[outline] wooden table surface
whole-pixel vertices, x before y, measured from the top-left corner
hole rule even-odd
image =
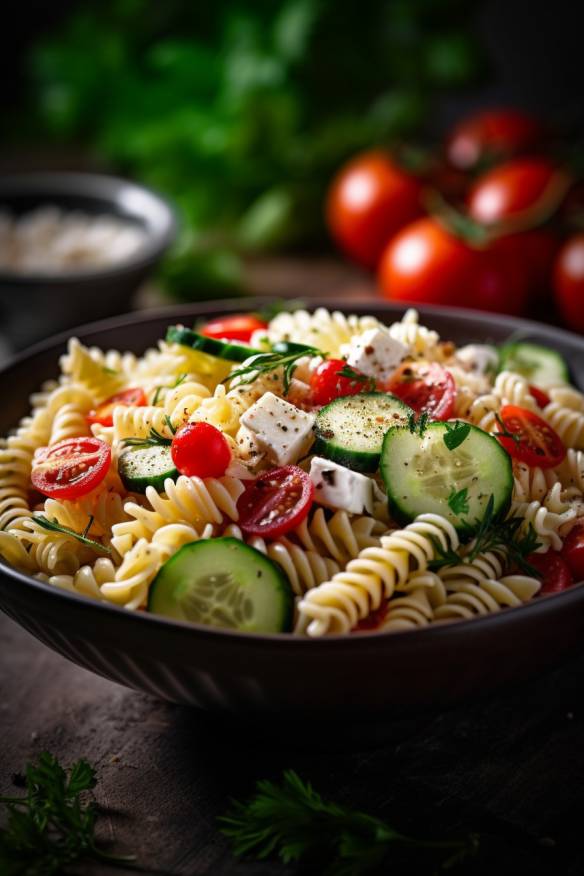
[[[1,791],[10,790],[12,775],[21,771],[26,761],[47,749],[67,763],[83,755],[97,765],[99,779],[97,799],[108,811],[100,820],[102,836],[117,851],[136,850],[144,873],[227,876],[271,876],[290,872],[278,864],[236,862],[217,829],[215,817],[225,811],[230,796],[247,797],[258,778],[279,778],[283,769],[294,768],[326,796],[371,811],[416,834],[457,835],[472,829],[485,836],[477,859],[456,871],[467,874],[558,874],[574,876],[584,873],[581,823],[584,812],[584,654],[530,682],[486,700],[466,703],[449,712],[394,720],[376,746],[366,739],[347,745],[306,726],[295,744],[268,731],[262,734],[243,730],[235,717],[220,723],[190,709],[167,704],[115,685],[76,666],[44,647],[5,616],[0,615],[0,709]],[[76,870],[94,876],[113,876],[118,871],[99,865]]]

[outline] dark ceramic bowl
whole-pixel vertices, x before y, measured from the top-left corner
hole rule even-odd
[[[18,273],[0,270],[0,327],[13,349],[20,349],[50,335],[87,321],[105,318],[129,310],[132,295],[154,268],[175,237],[177,221],[169,204],[155,192],[130,181],[97,174],[57,172],[12,175],[0,178],[0,209],[6,209],[18,216],[42,206],[52,205],[68,210],[78,210],[91,215],[109,215],[122,219],[146,232],[144,244],[132,257],[106,267],[67,271],[60,274]]]
[[[289,636],[247,635],[177,622],[141,612],[133,612],[58,590],[4,565],[0,575],[0,606],[33,635],[74,662],[119,683],[171,700],[213,711],[231,711],[241,716],[274,713],[292,718],[340,717],[339,729],[357,718],[378,717],[413,707],[442,707],[470,694],[476,694],[534,674],[576,649],[584,639],[584,582],[563,593],[534,600],[531,604],[476,619],[409,632],[383,633],[312,640]],[[566,332],[510,318],[461,311],[422,308],[422,320],[455,342],[482,341],[500,342],[512,335],[527,337],[559,349],[569,361],[575,382],[584,387],[584,340]],[[141,352],[164,335],[167,324],[242,309],[240,301],[184,307],[122,317],[82,328],[75,333],[86,343]],[[56,370],[57,358],[65,350],[65,334],[22,354],[0,373],[5,388],[0,414],[0,434],[4,434],[28,409],[27,396]],[[402,308],[386,304],[344,303],[343,310],[373,314],[389,322],[400,316]],[[246,301],[251,310],[260,302]]]

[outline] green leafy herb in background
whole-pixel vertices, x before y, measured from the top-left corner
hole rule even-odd
[[[212,296],[241,285],[241,253],[322,241],[322,198],[328,182],[338,165],[359,149],[381,143],[393,143],[420,131],[438,95],[467,83],[477,72],[479,53],[470,32],[473,4],[468,0],[370,0],[365,9],[351,0],[288,0],[278,5],[264,0],[216,0],[215,4],[186,3],[175,0],[154,4],[144,0],[87,0],[78,3],[58,31],[35,46],[30,59],[35,113],[26,112],[18,133],[27,125],[35,143],[39,135],[85,144],[106,163],[163,191],[177,204],[185,229],[164,269],[164,281],[173,294],[184,297]]]
[[[445,868],[475,853],[478,847],[478,837],[473,834],[462,840],[439,841],[416,839],[403,835],[383,820],[359,811],[325,800],[293,771],[286,771],[280,784],[267,781],[258,781],[255,796],[245,803],[234,802],[231,811],[220,820],[237,856],[252,856],[263,860],[278,855],[285,864],[301,861],[321,862],[321,866],[310,871],[321,873],[325,876],[356,876],[376,872],[389,872],[392,851],[420,849],[431,850],[442,859]]]

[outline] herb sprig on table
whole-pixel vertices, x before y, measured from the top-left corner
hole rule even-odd
[[[4,876],[56,876],[82,861],[102,861],[113,865],[130,866],[135,860],[135,856],[113,856],[97,848],[95,836],[97,808],[90,794],[96,784],[95,769],[82,758],[65,771],[54,756],[44,751],[37,762],[27,764],[24,780],[26,792],[24,796],[0,797],[7,810],[7,825],[0,829],[0,873]]]
[[[231,840],[236,856],[252,855],[261,860],[277,855],[285,864],[318,859],[324,862],[320,872],[329,876],[359,876],[380,871],[395,848],[434,851],[442,860],[442,867],[448,867],[475,853],[478,847],[478,836],[474,834],[460,840],[436,841],[405,836],[381,819],[336,803],[325,800],[293,771],[286,771],[280,784],[264,780],[257,783],[255,795],[245,803],[234,801],[230,812],[220,819],[224,834]]]

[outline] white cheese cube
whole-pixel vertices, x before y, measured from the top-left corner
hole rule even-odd
[[[268,458],[278,465],[286,465],[295,462],[306,453],[313,440],[312,428],[315,421],[315,415],[301,410],[268,391],[241,416],[241,424],[254,433],[260,446],[264,449]]]
[[[459,349],[456,354],[456,358],[474,373],[482,375],[492,372],[496,372],[499,361],[499,356],[497,350],[493,347],[489,345],[475,344],[470,344]]]
[[[353,514],[373,513],[373,481],[368,477],[329,460],[315,456],[311,461],[310,476],[315,488],[314,499],[318,503],[337,510],[344,510]]]
[[[385,328],[372,328],[359,335],[354,337],[346,347],[347,362],[351,366],[368,376],[381,380],[387,380],[400,363],[409,353],[409,348],[391,336]]]

